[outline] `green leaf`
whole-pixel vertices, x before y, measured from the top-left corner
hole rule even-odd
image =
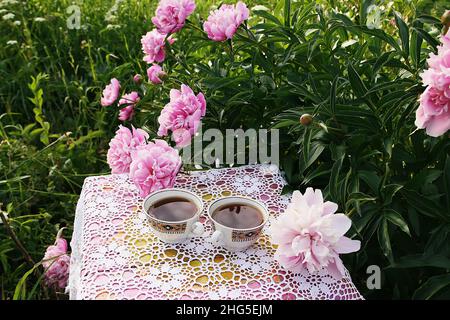
[[[392,261],[392,250],[388,227],[387,219],[382,219],[381,224],[378,228],[378,240],[384,255],[391,261]]]
[[[425,186],[428,184],[432,183],[437,179],[442,176],[443,171],[439,170],[430,168],[426,168],[415,174],[407,184],[406,187],[409,189],[420,190],[420,188]]]
[[[374,36],[386,42],[392,46],[397,52],[401,52],[401,49],[396,40],[392,37],[387,34],[382,30],[378,29],[370,29],[365,26],[356,26],[352,27],[346,27],[351,30],[354,29],[357,31]]]
[[[361,78],[358,73],[354,67],[350,62],[348,65],[348,74],[350,83],[352,87],[353,91],[357,97],[362,97],[366,94],[367,90],[367,89]]]
[[[421,47],[423,40],[423,38],[419,35],[418,34],[416,30],[412,30],[411,35],[410,50],[410,54],[411,62],[412,60],[414,66],[417,68],[420,62]]]
[[[333,80],[331,87],[330,94],[330,110],[332,115],[335,115],[336,105],[336,89],[339,77],[337,75]]]
[[[253,10],[252,13],[263,18],[271,21],[278,25],[282,26],[282,24],[277,18],[266,11],[262,10]]]
[[[383,202],[384,205],[388,205],[392,203],[392,200],[394,196],[397,192],[403,188],[403,186],[398,184],[391,184],[389,185],[385,185],[382,189],[382,196],[384,201]]]
[[[24,175],[26,176],[21,176],[15,177],[8,179],[4,180],[0,180],[0,185],[3,184],[10,183],[19,182],[23,180],[28,179],[32,176],[30,175]]]
[[[411,236],[409,228],[406,222],[400,213],[392,209],[385,209],[384,214],[385,218],[386,218],[392,223],[396,225],[404,232]]]
[[[427,300],[433,297],[437,292],[446,287],[450,284],[450,274],[441,274],[443,275],[434,276],[430,278],[420,287],[414,292],[413,299],[423,300]]]
[[[299,123],[299,121],[295,121],[290,119],[286,119],[278,122],[270,128],[276,129],[280,128],[289,127],[294,125],[298,125]]]
[[[415,254],[411,255],[404,256],[400,258],[395,262],[391,264],[388,268],[401,268],[399,269],[408,268],[418,268],[431,267],[447,269],[450,265],[450,259],[446,257],[441,255],[425,256],[421,254]]]
[[[303,141],[302,145],[303,149],[303,159],[305,164],[309,161],[310,155],[311,140],[312,134],[312,129],[308,127],[306,127],[304,131],[303,137]]]
[[[360,219],[354,219],[353,223],[358,233],[362,233],[362,231],[368,227],[372,221],[376,219],[377,221],[372,225],[376,228],[381,220],[377,209],[373,209],[369,211],[364,213]],[[364,241],[368,241],[371,239],[368,237],[363,237]]]
[[[373,70],[374,76],[378,73],[379,69],[385,65],[393,56],[395,52],[394,51],[390,51],[384,53],[378,58],[373,66]],[[386,83],[382,83],[382,85],[398,85],[396,84]],[[377,87],[374,86],[368,91],[371,92]]]
[[[447,208],[447,212],[449,212],[450,214],[450,157],[448,154],[446,160],[444,167],[444,185],[446,197]]]
[[[376,173],[372,171],[360,170],[358,173],[358,177],[364,181],[375,194],[378,194],[379,192],[380,178]]]
[[[400,33],[400,36],[402,44],[402,48],[406,56],[410,55],[409,54],[409,31],[408,27],[404,21],[399,15],[397,12],[394,12],[395,17],[395,21]]]
[[[374,201],[378,198],[373,197],[362,192],[354,192],[350,194],[348,198],[348,201],[366,201],[364,202],[370,201]]]
[[[328,166],[324,164],[320,164],[315,169],[311,171],[306,175],[305,176],[302,182],[303,185],[306,185],[310,183],[313,179],[324,175],[328,175],[331,171],[331,169],[327,169]]]
[[[322,153],[324,151],[325,147],[323,144],[317,142],[313,142],[309,152],[310,153],[307,161],[306,161],[304,170],[305,170],[311,166],[317,159]]]
[[[285,0],[284,9],[284,24],[286,27],[290,27],[290,17],[291,5],[291,1],[289,0]]]
[[[361,192],[353,192],[347,197],[345,205],[346,210],[348,210],[348,209],[353,202],[354,206],[358,213],[358,214],[362,213],[360,208],[361,204],[365,203],[366,202],[371,202],[376,201],[376,198]]]
[[[424,23],[432,24],[441,26],[441,22],[438,18],[428,15],[419,15],[416,20],[421,22]]]
[[[410,207],[408,207],[407,210],[408,216],[408,220],[412,228],[412,229],[417,236],[420,236],[421,234],[421,229],[420,216],[414,208]]]
[[[239,82],[244,81],[247,79],[244,77],[239,77],[235,78],[229,77],[208,77],[203,80],[203,84],[207,87],[213,90],[216,90],[225,87],[230,87],[234,86]]]
[[[423,250],[425,256],[432,256],[438,254],[438,255],[442,254],[450,257],[450,225],[448,224],[446,225],[444,224],[439,226],[430,232],[430,235],[426,244]]]
[[[408,204],[415,208],[418,211],[427,216],[443,220],[447,222],[449,221],[449,217],[444,214],[445,212],[443,208],[438,204],[434,201],[429,199],[413,190],[403,189],[401,192],[406,199]]]
[[[336,201],[339,199],[340,190],[339,189],[339,176],[343,162],[344,156],[343,154],[333,165],[330,177],[329,184],[330,194],[333,200]]]
[[[18,300],[25,297],[26,295],[25,288],[25,284],[27,279],[29,275],[33,273],[36,268],[41,264],[39,263],[38,263],[31,269],[24,274],[16,286],[13,297],[13,300]]]
[[[439,44],[439,42],[432,36],[427,32],[421,28],[417,27],[413,27],[416,32],[417,30],[417,32],[428,44],[432,46],[435,51],[436,49]]]

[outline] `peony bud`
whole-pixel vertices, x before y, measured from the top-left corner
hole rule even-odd
[[[313,121],[313,117],[309,114],[303,114],[300,118],[300,123],[305,126],[309,126],[312,122]]]
[[[163,81],[167,80],[168,78],[168,74],[166,72],[162,71],[162,73],[161,71],[158,77]]]
[[[143,79],[143,78],[140,74],[136,74],[133,78],[133,81],[138,85],[140,85],[142,83]]]

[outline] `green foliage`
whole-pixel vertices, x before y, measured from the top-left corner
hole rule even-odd
[[[362,240],[361,252],[343,257],[356,284],[366,298],[448,298],[450,294],[449,278],[450,260],[450,144],[448,137],[432,138],[414,127],[414,113],[418,105],[417,98],[423,90],[419,75],[426,66],[426,56],[437,49],[440,27],[438,17],[444,9],[435,1],[392,1],[389,5],[381,1],[246,1],[250,9],[257,4],[245,26],[241,27],[231,42],[210,42],[199,27],[213,5],[219,5],[220,1],[197,1],[197,9],[168,50],[164,68],[170,76],[161,86],[146,86],[134,125],[144,127],[154,138],[157,127],[156,119],[168,99],[169,90],[184,83],[205,94],[207,102],[206,128],[280,128],[280,158],[290,186],[285,191],[310,187],[321,188],[326,198],[339,204],[339,209],[353,219],[350,236]],[[98,103],[102,87],[113,77],[117,77],[127,91],[144,89],[131,82],[135,73],[145,74],[147,65],[141,60],[140,37],[152,27],[149,18],[153,15],[155,1],[129,1],[121,5],[115,17],[105,21],[105,14],[115,1],[80,1],[83,28],[69,31],[66,26],[66,9],[72,1],[33,1],[9,8],[22,23],[18,26],[9,21],[0,21],[0,41],[16,40],[19,44],[9,44],[0,49],[0,115],[0,201],[13,229],[36,262],[42,258],[45,247],[54,242],[54,235],[60,227],[67,226],[70,235],[76,201],[84,176],[106,172],[105,156],[108,143],[118,124],[116,108],[101,108]],[[2,298],[48,298],[47,293],[41,289],[39,275],[33,272],[0,224],[0,287]],[[367,265],[378,264],[383,270],[382,290],[369,291],[365,285]],[[383,5],[380,29],[370,29],[366,26],[367,8],[372,4]],[[311,126],[301,126],[299,119],[305,112],[314,116]],[[47,21],[37,22],[35,17],[43,17]]]

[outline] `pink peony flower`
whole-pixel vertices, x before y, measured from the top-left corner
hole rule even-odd
[[[291,201],[286,210],[271,227],[272,242],[278,245],[275,258],[283,267],[294,272],[299,272],[305,269],[312,273],[325,267],[330,274],[339,279],[344,275],[345,269],[339,255],[360,250],[360,241],[350,239],[344,235],[351,226],[351,220],[343,214],[334,214],[338,207],[334,202],[324,202],[321,191],[317,189],[308,188],[303,195],[300,191],[294,191]]]
[[[172,89],[170,92],[170,101],[163,109],[158,119],[160,125],[158,131],[159,136],[167,136],[170,129],[173,134],[173,139],[178,147],[183,147],[189,144],[192,136],[196,133],[201,123],[201,118],[206,114],[206,102],[202,93],[199,93],[196,97],[191,88],[183,84],[181,90]]]
[[[425,70],[421,75],[424,85],[428,86],[419,99],[420,105],[416,112],[416,119],[415,123],[417,127],[421,129],[425,128],[428,135],[435,137],[445,134],[450,128],[450,31],[447,34],[441,37],[441,44],[438,48],[438,54],[431,53],[427,61],[429,69]]]
[[[119,106],[124,105],[128,105],[120,110],[118,119],[122,121],[131,120],[134,115],[134,108],[135,106],[140,100],[139,96],[137,92],[133,91],[133,92],[123,95],[118,104]]]
[[[430,53],[429,57],[427,61],[429,69],[425,70],[421,75],[424,85],[433,86],[444,92],[447,97],[450,98],[450,31],[445,35],[441,36],[441,44],[438,48],[438,54]]]
[[[166,73],[162,70],[161,66],[155,64],[148,68],[147,73],[148,76],[150,81],[154,84],[158,84],[162,83],[162,81],[161,77],[167,76],[166,75]]]
[[[152,21],[155,25],[160,33],[167,34],[174,33],[180,30],[184,26],[186,18],[194,11],[196,6],[194,0],[161,0],[156,10],[155,16],[152,19]]]
[[[57,289],[63,289],[67,286],[69,275],[70,257],[67,253],[68,246],[66,240],[60,237],[57,237],[55,244],[50,246],[47,248],[43,259],[42,264],[45,270],[44,276],[44,280],[47,286]]]
[[[149,136],[144,130],[140,129],[135,129],[133,126],[131,131],[127,128],[120,125],[116,133],[115,137],[111,140],[109,144],[110,148],[107,154],[107,161],[111,169],[113,174],[128,173],[130,168],[130,165],[132,161],[131,154],[138,146],[146,145],[146,140]]]
[[[154,142],[149,142],[147,145],[139,147],[132,153],[132,162],[130,166],[130,179],[132,180],[139,190],[141,197],[144,197],[153,192],[161,189],[173,187],[176,176],[180,169],[182,162],[177,150],[171,147],[163,140],[156,139]]]
[[[124,121],[131,120],[134,116],[135,113],[133,105],[130,105],[123,108],[119,111],[119,115],[118,118],[120,121]]]
[[[143,60],[148,63],[159,62],[163,62],[165,58],[165,41],[166,35],[158,32],[159,31],[155,29],[144,35],[141,39],[142,49],[145,55]],[[166,40],[171,44],[176,40],[169,38]]]
[[[231,39],[237,30],[240,25],[247,19],[249,15],[249,11],[247,7],[243,2],[239,1],[236,5],[231,5],[223,4],[220,8],[213,11],[210,15],[207,20],[204,24],[204,29],[210,39],[216,41],[223,41],[227,39]]]
[[[109,106],[114,103],[117,99],[119,95],[120,86],[120,82],[115,78],[112,78],[110,84],[106,86],[104,90],[103,89],[103,94],[101,98],[101,105],[104,106]]]
[[[421,129],[426,129],[427,134],[433,137],[437,137],[446,133],[450,128],[450,96],[446,96],[445,92],[441,91],[435,87],[429,86],[422,94],[419,100],[420,102],[419,108],[416,111],[416,116],[415,125]]]

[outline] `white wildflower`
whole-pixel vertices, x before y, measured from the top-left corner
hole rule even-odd
[[[10,20],[14,19],[15,15],[13,13],[9,13],[5,15],[1,18],[4,20]]]
[[[108,24],[106,28],[108,29],[106,30],[112,30],[120,28],[120,25],[118,25]]]
[[[0,7],[2,7],[10,5],[14,5],[19,3],[19,1],[15,0],[2,0],[4,1],[0,1]]]
[[[380,29],[381,27],[381,11],[379,7],[375,5],[372,5],[368,7],[367,12],[366,24],[367,28],[372,29]]]
[[[105,17],[105,21],[108,22],[115,22],[117,18],[117,14],[119,6],[123,1],[124,0],[116,0],[114,4],[106,14]]]

